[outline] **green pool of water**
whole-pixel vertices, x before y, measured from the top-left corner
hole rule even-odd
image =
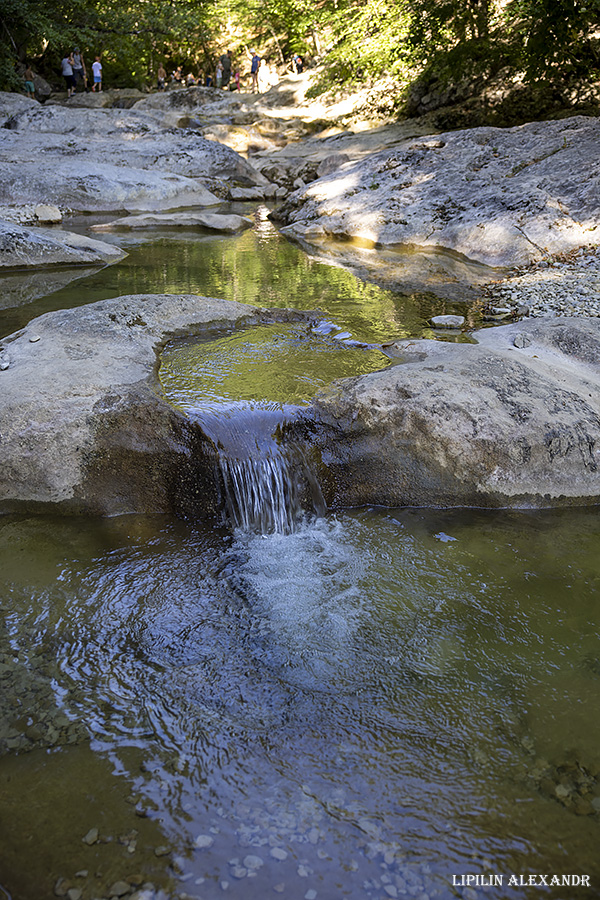
[[[598,601],[600,513],[596,510],[525,512],[363,510],[307,519],[291,534],[241,534],[216,523],[191,524],[160,517],[131,516],[100,520],[8,516],[0,519],[0,895],[16,900],[99,900],[116,896],[155,900],[277,897],[308,900],[431,898],[593,897],[599,893],[600,766]],[[429,295],[398,295],[359,282],[346,272],[311,261],[261,219],[254,230],[234,239],[155,236],[145,243],[131,242],[127,259],[37,300],[5,309],[0,319],[5,334],[41,312],[133,292],[198,292],[265,306],[320,308],[325,318],[366,344],[428,334],[426,320],[435,312],[458,311]],[[162,382],[169,399],[184,410],[228,403],[303,404],[325,381],[384,365],[380,352],[343,345],[332,336],[295,324],[224,335],[212,343],[185,342],[170,346],[163,357]],[[509,879],[532,874],[589,876],[592,888],[517,887]],[[494,877],[496,884],[473,892],[460,881],[463,875]]]
[[[432,315],[454,312],[471,315],[467,304],[451,303],[427,293],[395,293],[361,281],[345,270],[315,261],[281,236],[265,217],[268,210],[263,209],[254,228],[234,237],[200,237],[196,234],[148,232],[145,236],[103,235],[104,240],[112,240],[129,253],[125,260],[78,279],[31,302],[25,302],[27,291],[13,282],[21,280],[26,286],[36,273],[10,276],[12,300],[0,301],[0,336],[14,332],[33,317],[52,310],[68,308],[112,297],[137,293],[197,293],[259,306],[321,310],[359,340],[374,343],[416,336],[434,336],[427,322]],[[71,269],[66,277],[76,276],[79,271]],[[451,339],[469,339],[458,334]]]

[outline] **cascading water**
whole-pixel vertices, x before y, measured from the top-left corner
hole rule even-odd
[[[276,404],[231,404],[211,406],[207,409],[188,411],[188,415],[198,423],[215,448],[217,465],[223,490],[223,498],[227,516],[235,528],[267,534],[274,533],[286,534],[292,532],[305,513],[323,515],[326,507],[318,482],[302,450],[297,444],[283,445],[278,439],[283,425],[297,413],[297,409]]]

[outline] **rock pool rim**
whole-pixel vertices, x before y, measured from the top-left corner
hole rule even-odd
[[[283,440],[300,440],[307,447],[328,508],[403,507],[538,508],[597,505],[600,500],[600,477],[595,459],[600,441],[600,413],[591,392],[600,379],[597,367],[600,321],[551,318],[478,331],[479,345],[418,341],[425,358],[341,381],[316,396],[300,423],[284,430]],[[4,464],[0,479],[0,510],[109,516],[128,513],[170,513],[190,519],[212,517],[220,511],[213,470],[205,461],[206,436],[158,394],[160,350],[173,338],[280,321],[311,321],[311,314],[297,310],[265,309],[207,297],[162,294],[125,296],[43,315],[2,343],[11,357],[10,367],[1,373],[4,405],[0,412]],[[535,354],[542,348],[574,365],[574,353],[580,356],[573,381],[563,384],[552,372]],[[535,338],[525,351],[511,345],[523,327]],[[493,418],[486,398],[496,394],[503,399]],[[523,404],[539,404],[535,429]],[[477,430],[460,445],[459,424]],[[535,456],[531,470],[515,451]],[[464,388],[459,403],[452,390],[457,383]],[[421,396],[413,396],[417,378],[421,378]],[[406,422],[417,423],[408,440]],[[561,401],[560,412],[552,413],[552,404]],[[41,339],[33,344],[28,338],[35,333]],[[552,426],[543,425],[546,413]]]

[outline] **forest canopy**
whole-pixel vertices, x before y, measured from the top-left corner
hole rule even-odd
[[[0,88],[20,87],[19,73],[25,61],[31,61],[39,72],[50,79],[58,77],[60,60],[66,51],[79,45],[89,60],[101,53],[105,72],[114,86],[138,86],[153,80],[158,65],[211,68],[225,48],[242,55],[254,44],[276,64],[284,66],[295,52],[321,66],[321,87],[359,83],[390,76],[402,86],[433,67],[457,79],[479,67],[511,67],[531,82],[541,78],[598,78],[600,67],[600,0],[341,0],[129,0],[0,0]]]

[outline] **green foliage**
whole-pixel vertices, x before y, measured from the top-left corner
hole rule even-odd
[[[599,41],[596,35],[600,18],[600,0],[511,0],[506,11],[507,28],[518,38],[523,47],[523,62],[531,80],[542,75],[577,76],[584,76],[599,69],[600,62]]]
[[[315,95],[325,89],[346,84],[365,83],[384,76],[405,79],[410,71],[414,54],[409,44],[409,26],[410,20],[407,3],[403,0],[370,0],[355,2],[351,0],[344,3],[329,4],[322,10],[321,28],[329,43],[325,60],[324,73],[319,82],[309,94]]]
[[[369,82],[387,76],[405,84],[420,71],[448,82],[465,77],[486,77],[505,65],[524,72],[531,83],[538,79],[581,79],[600,72],[600,41],[596,36],[600,14],[600,0],[339,0],[143,0],[0,0],[0,88],[17,89],[22,86],[17,66],[29,57],[40,72],[58,78],[60,58],[76,44],[82,49],[89,66],[95,55],[101,53],[106,82],[119,87],[153,81],[160,62],[194,71],[198,64],[212,68],[226,45],[238,54],[255,43],[262,55],[270,55],[273,62],[287,63],[296,51],[305,58],[318,57],[325,73],[313,93],[328,87]]]

